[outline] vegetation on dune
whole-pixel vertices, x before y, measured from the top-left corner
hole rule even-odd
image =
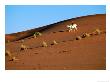
[[[90,34],[88,33],[84,33],[82,36],[82,38],[89,37],[90,37]]]
[[[24,41],[25,40],[21,40],[22,44]]]
[[[99,35],[100,33],[101,35],[101,30],[99,29],[97,29],[96,28],[95,33]]]
[[[10,43],[10,40],[6,40],[6,43]]]
[[[35,32],[33,36],[34,36],[35,39],[37,36],[41,36],[42,34],[39,32]]]
[[[18,59],[14,56],[12,57],[10,57],[9,61],[13,61],[20,60]]]
[[[53,42],[51,45],[55,45],[58,44],[54,39]]]
[[[47,43],[44,41],[43,40],[42,47],[48,47]]]
[[[81,36],[77,36],[76,39],[77,40],[81,40],[82,39]]]
[[[27,48],[23,43],[21,46],[21,50],[26,50]]]
[[[10,51],[6,50],[5,55],[5,56],[9,57],[9,61],[14,61],[19,59],[16,59],[16,57],[12,55],[12,53]]]
[[[5,55],[6,56],[7,56],[11,57],[12,55],[10,51],[6,50]]]
[[[54,39],[53,44],[58,44]]]

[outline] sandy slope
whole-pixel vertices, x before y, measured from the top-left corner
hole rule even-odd
[[[6,56],[5,65],[6,69],[77,69],[75,70],[80,69],[97,69],[106,69],[106,32],[105,34],[106,26],[106,16],[104,15],[92,15],[94,16],[79,17],[81,18],[72,19],[64,21],[45,27],[44,27],[38,31],[42,32],[42,36],[38,36],[37,38],[33,38],[33,36],[29,36],[32,34],[27,31],[22,33],[22,31],[20,34],[27,34],[28,37],[23,39],[24,41],[25,42],[21,42],[21,40],[16,41],[12,42],[6,43],[6,50],[9,50],[13,56],[20,60],[10,61],[9,62],[10,57]],[[83,38],[80,40],[75,40],[76,36],[80,35],[80,36],[84,33],[91,33],[98,28],[104,32],[98,35],[93,35],[89,37],[85,38]],[[71,32],[69,33],[66,28],[67,23],[68,24],[71,24],[71,21],[73,21],[78,24],[78,31],[76,32]],[[26,50],[20,50],[22,44],[26,45],[28,49]],[[48,46],[49,47],[41,47],[43,41],[47,42]],[[59,43],[55,45],[51,45],[54,39],[55,41]],[[16,37],[15,35],[11,34],[12,35],[8,35],[8,37]],[[19,39],[22,39],[21,35],[20,35]],[[16,38],[12,39],[15,40],[16,40]],[[59,31],[64,31],[62,32]]]

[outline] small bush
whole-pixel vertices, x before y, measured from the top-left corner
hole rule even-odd
[[[54,45],[59,44],[54,40],[52,44],[50,45]]]
[[[90,37],[90,34],[86,33],[85,32],[82,36],[82,38],[89,37]]]
[[[89,37],[90,37],[90,34],[87,33],[86,36]]]
[[[6,56],[7,56],[11,57],[12,55],[10,51],[6,50],[5,55]]]
[[[25,40],[21,40],[22,44],[24,41]]]
[[[41,36],[42,34],[39,32],[35,32],[33,36],[34,36],[35,39],[37,36]]]
[[[23,43],[21,46],[21,50],[26,50],[27,48]]]
[[[4,42],[9,43],[10,43],[10,40],[7,40]]]
[[[19,60],[18,58],[17,60],[15,56],[12,57],[10,57],[9,61],[14,61]]]
[[[101,34],[101,30],[97,29],[95,31],[96,34]]]
[[[77,35],[76,40],[81,40],[82,39],[79,35],[78,37]]]
[[[48,47],[47,43],[44,41],[43,42],[42,47]]]
[[[58,44],[54,39],[53,44]]]
[[[32,35],[34,36],[34,38],[38,37],[35,35],[37,34]]]

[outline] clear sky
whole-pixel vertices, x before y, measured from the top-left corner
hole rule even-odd
[[[6,5],[5,8],[5,30],[6,34],[20,32],[20,31],[24,31],[29,29],[36,28],[47,25],[60,21],[65,20],[71,18],[73,18],[83,16],[97,14],[105,14],[106,12],[106,6],[104,5]]]

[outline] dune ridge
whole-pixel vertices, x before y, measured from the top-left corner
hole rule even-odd
[[[93,15],[75,18],[70,19],[68,20],[60,21],[60,22],[45,26],[41,28],[37,28],[22,32],[11,34],[6,35],[6,40],[10,40],[10,41],[6,43],[5,48],[6,46],[6,51],[8,51],[9,52],[5,54],[5,69],[8,70],[54,70],[105,70],[106,68],[106,14],[102,14],[100,15]],[[68,32],[68,30],[66,27],[66,25],[71,24],[72,21],[78,25],[78,31],[74,32]],[[32,35],[36,32],[40,32],[38,33],[35,34],[37,35]]]

